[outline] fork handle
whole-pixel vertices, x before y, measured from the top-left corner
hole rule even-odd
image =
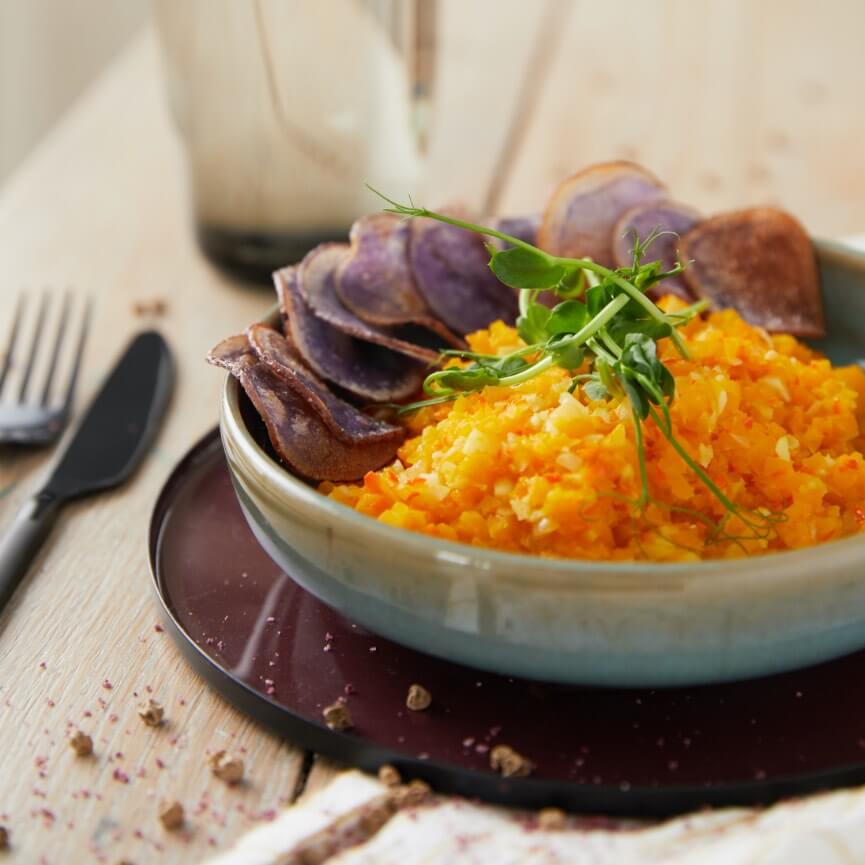
[[[55,522],[62,500],[50,492],[43,490],[24,503],[12,523],[0,538],[0,609],[1,611],[26,573],[29,566]]]

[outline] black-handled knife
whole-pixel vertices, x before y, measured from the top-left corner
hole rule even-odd
[[[135,336],[87,410],[73,437],[59,459],[47,484],[23,505],[11,525],[0,539],[0,611],[15,590],[54,523],[61,506],[69,500],[116,486],[131,474],[145,453],[155,434],[168,403],[174,380],[174,370],[171,352],[161,335],[151,330]]]

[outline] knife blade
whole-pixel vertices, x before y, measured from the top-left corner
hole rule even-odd
[[[25,503],[0,541],[0,611],[19,584],[33,558],[48,534],[64,502],[116,486],[128,478],[140,462],[157,432],[169,400],[174,380],[174,367],[170,349],[161,335],[154,331],[145,331],[133,338],[90,405],[71,439],[60,456],[45,486]]]

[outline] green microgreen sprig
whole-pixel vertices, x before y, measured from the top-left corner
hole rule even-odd
[[[655,231],[642,240],[635,236],[631,267],[610,269],[588,258],[571,258],[552,255],[518,238],[458,218],[394,201],[371,187],[389,206],[384,210],[411,218],[428,218],[504,242],[504,249],[487,242],[490,269],[502,283],[519,291],[517,331],[525,346],[503,356],[453,349],[442,352],[442,360],[457,358],[466,365],[445,367],[426,376],[423,387],[428,399],[393,407],[400,414],[451,401],[488,386],[506,387],[520,384],[557,365],[571,376],[570,392],[581,386],[587,397],[594,401],[626,396],[631,406],[640,479],[640,496],[629,500],[643,515],[651,503],[706,524],[708,544],[722,539],[737,543],[768,538],[784,514],[752,510],[734,503],[674,436],[669,409],[675,395],[675,379],[657,354],[657,342],[669,337],[682,358],[690,357],[680,329],[708,307],[704,300],[674,312],[665,313],[645,294],[652,286],[683,271],[685,264],[679,260],[673,268],[665,271],[660,261],[643,262],[649,246],[665,232]],[[651,496],[646,458],[644,425],[650,418],[669,444],[724,509],[720,522],[693,509],[665,504]],[[541,291],[552,292],[562,301],[552,308],[539,301]],[[734,535],[726,529],[734,517],[744,528],[744,534]]]

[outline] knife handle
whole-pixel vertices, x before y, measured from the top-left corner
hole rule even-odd
[[[26,501],[16,516],[12,524],[0,539],[0,609],[1,611],[27,571],[30,564],[56,520],[62,500],[49,491],[42,491]]]

